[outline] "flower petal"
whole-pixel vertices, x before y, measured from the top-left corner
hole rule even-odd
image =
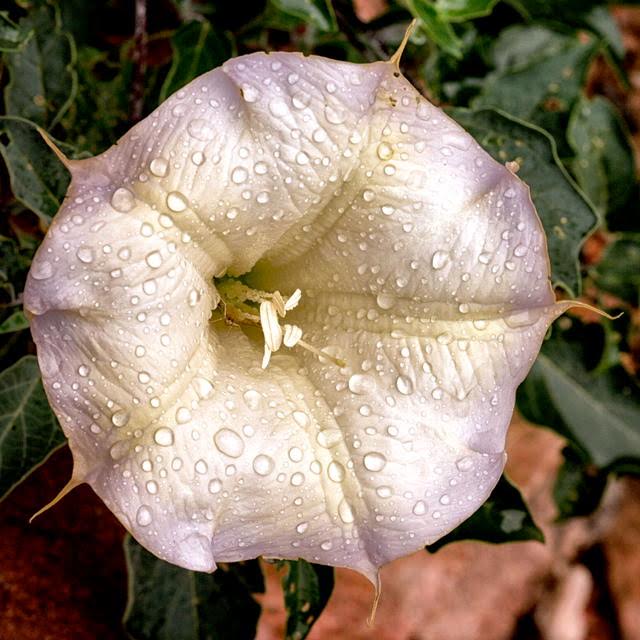
[[[99,158],[73,162],[70,191],[33,263],[25,294],[45,387],[73,450],[75,480],[88,482],[138,540],[159,556],[187,568],[212,571],[218,562],[266,556],[297,558],[357,569],[374,580],[378,566],[436,540],[472,513],[488,496],[504,466],[504,439],[516,388],[533,362],[547,327],[563,307],[554,304],[545,240],[525,184],[488,156],[458,125],[419,96],[391,63],[360,65],[283,53],[246,55],[204,75],[173,96]],[[264,369],[262,332],[209,320],[220,299],[213,277],[244,274],[256,288],[291,295],[281,310],[298,330],[286,329],[285,346],[306,335],[294,349],[277,351],[283,338],[274,306],[261,311],[268,336]],[[306,342],[347,364],[343,367],[301,349]]]

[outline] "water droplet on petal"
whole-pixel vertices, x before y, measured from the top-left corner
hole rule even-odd
[[[248,174],[247,170],[243,167],[235,167],[232,171],[231,176],[231,180],[236,184],[241,184],[245,182],[248,178]]]
[[[149,169],[152,174],[157,177],[167,177],[169,170],[169,163],[165,158],[159,157],[152,160],[149,165]]]
[[[172,191],[167,195],[166,200],[167,207],[172,211],[177,213],[185,211],[188,207],[188,203],[186,199],[183,194],[177,191]]]
[[[424,515],[427,511],[427,506],[424,501],[420,500],[414,504],[414,505],[412,510],[414,514],[420,516],[420,515]]]
[[[406,376],[401,375],[397,377],[396,382],[396,387],[399,392],[404,395],[409,395],[413,393],[414,387],[412,380]]]
[[[136,521],[139,526],[145,527],[151,524],[153,517],[152,513],[149,507],[145,505],[143,505],[138,508],[136,515]]]
[[[338,513],[340,518],[345,524],[349,524],[354,522],[354,516],[353,511],[351,507],[344,497],[340,502],[338,506]]]
[[[158,445],[163,446],[169,446],[173,445],[174,441],[174,434],[172,430],[167,427],[160,427],[155,431],[154,436],[154,440]]]
[[[327,472],[330,479],[335,482],[340,482],[344,480],[345,476],[345,471],[344,466],[340,463],[336,461],[331,461],[328,466]]]
[[[433,254],[432,259],[432,265],[433,269],[438,270],[442,269],[445,266],[449,259],[449,253],[445,251],[439,250]]]
[[[194,138],[201,141],[209,141],[213,139],[215,135],[215,131],[208,121],[203,119],[193,119],[187,126],[187,132]]]
[[[381,471],[385,466],[387,461],[384,455],[380,453],[376,452],[370,452],[365,455],[363,459],[363,463],[366,469],[370,471],[377,472]]]
[[[264,454],[260,454],[256,456],[253,462],[253,468],[256,474],[263,476],[267,476],[274,470],[275,464],[272,458]]]
[[[124,213],[131,211],[135,205],[135,198],[132,192],[126,188],[122,187],[115,190],[111,198],[111,204],[115,210]]]
[[[348,385],[350,391],[355,394],[360,394],[358,395],[373,393],[376,388],[375,380],[371,375],[355,374],[349,378]]]
[[[76,253],[77,258],[82,262],[86,264],[92,263],[94,259],[94,254],[92,249],[88,247],[80,247]]]
[[[221,428],[214,436],[214,442],[217,448],[224,454],[233,458],[237,458],[241,456],[244,450],[244,442],[240,436],[233,430],[226,428]]]

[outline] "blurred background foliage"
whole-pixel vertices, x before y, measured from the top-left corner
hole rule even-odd
[[[519,174],[528,184],[548,237],[553,281],[561,297],[575,296],[618,317],[612,321],[587,311],[570,313],[555,324],[529,377],[518,391],[517,408],[527,419],[567,439],[554,493],[560,520],[592,513],[613,476],[640,472],[640,220],[638,174],[631,142],[640,121],[628,108],[624,42],[607,3],[597,0],[250,0],[239,2],[216,0],[100,0],[9,0],[0,11],[0,369],[0,495],[5,495],[65,441],[43,393],[21,297],[31,259],[64,196],[70,177],[38,133],[43,128],[69,157],[80,158],[102,152],[175,90],[232,56],[259,50],[292,50],[361,63],[387,58],[395,51],[412,17],[420,20],[401,62],[404,73],[425,96],[446,109],[500,162],[518,162]],[[257,561],[230,565],[209,576],[185,571],[157,560],[129,539],[125,546],[130,585],[125,625],[134,638],[185,640],[209,637],[253,637],[260,609],[253,597],[265,588]],[[543,539],[518,490],[504,477],[487,503],[471,518],[430,550],[462,538],[499,542]],[[305,638],[333,589],[333,570],[299,561],[278,563],[285,594],[287,638]]]

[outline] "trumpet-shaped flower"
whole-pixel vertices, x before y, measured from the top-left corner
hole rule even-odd
[[[525,185],[511,171],[493,160],[462,128],[417,93],[392,61],[361,65],[290,53],[259,54],[234,59],[188,84],[98,158],[67,162],[73,178],[66,198],[33,262],[25,296],[47,395],[69,440],[75,463],[72,484],[88,482],[135,538],[159,557],[192,570],[213,571],[217,563],[257,557],[297,558],[356,569],[374,580],[379,566],[439,539],[475,511],[488,496],[503,471],[505,434],[513,410],[515,389],[531,367],[550,322],[565,308],[554,301],[544,234]]]

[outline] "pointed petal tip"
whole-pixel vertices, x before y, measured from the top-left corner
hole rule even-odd
[[[75,488],[84,482],[73,476],[68,482],[52,500],[41,508],[29,518],[29,524],[31,524],[36,518],[44,513],[54,506]]]
[[[382,583],[379,569],[377,569],[375,575],[375,582],[370,576],[369,578],[372,582],[375,590],[372,604],[371,611],[367,619],[367,626],[372,628],[375,624],[375,618],[377,611],[378,606],[382,591]]]
[[[408,42],[416,27],[418,19],[414,18],[409,25],[398,48],[388,61],[399,69],[400,61]]]

